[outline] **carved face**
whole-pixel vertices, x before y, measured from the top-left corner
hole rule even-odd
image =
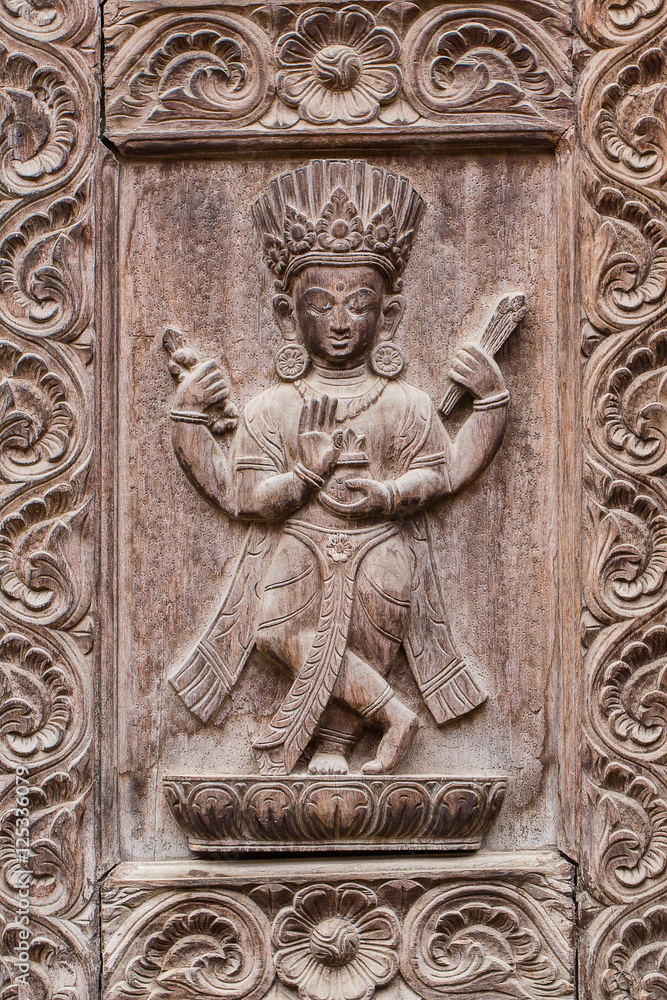
[[[295,278],[290,305],[290,320],[297,330],[304,345],[314,358],[335,367],[343,367],[363,357],[373,345],[381,332],[390,337],[403,311],[403,300],[398,296],[386,297],[384,279],[381,272],[373,266],[322,266],[308,266]]]

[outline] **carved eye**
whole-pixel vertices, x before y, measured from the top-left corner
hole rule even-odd
[[[324,289],[311,290],[305,294],[305,299],[308,309],[312,312],[319,315],[325,315],[333,308],[334,300]]]
[[[346,306],[349,312],[355,315],[362,315],[372,309],[378,300],[376,294],[372,289],[366,288],[358,289],[358,290],[346,300]]]

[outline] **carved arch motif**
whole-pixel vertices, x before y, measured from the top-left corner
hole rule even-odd
[[[464,111],[468,114],[507,114],[567,121],[572,110],[571,79],[567,64],[548,34],[534,22],[520,14],[497,8],[468,8],[464,11],[447,6],[430,11],[412,26],[404,42],[405,90],[411,102],[424,116],[439,119]]]
[[[129,43],[109,65],[108,86],[119,89],[120,95],[110,103],[108,110],[110,120],[131,120],[134,124],[148,126],[159,123],[198,121],[219,122],[238,127],[254,122],[264,113],[273,95],[274,84],[270,67],[270,50],[267,37],[252,21],[232,14],[218,14],[202,16],[161,16],[137,31]]]

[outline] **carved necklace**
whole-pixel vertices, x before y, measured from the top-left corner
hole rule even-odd
[[[339,398],[339,407],[335,416],[336,423],[342,423],[357,416],[362,412],[370,408],[381,396],[388,382],[386,378],[379,377],[369,389],[357,396]],[[298,379],[292,383],[305,403],[309,402],[319,394],[302,379]],[[341,404],[345,404],[343,416],[339,416],[339,410],[344,408]]]

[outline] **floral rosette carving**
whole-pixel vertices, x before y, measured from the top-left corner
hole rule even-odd
[[[287,986],[297,986],[302,1000],[368,1000],[379,986],[388,984],[398,971],[397,947],[399,940],[399,925],[395,914],[387,908],[378,906],[376,894],[368,887],[353,882],[339,885],[315,884],[297,892],[292,904],[279,912],[273,925],[274,961],[278,976]]]
[[[375,19],[371,13],[355,5],[336,10],[322,7],[310,10],[300,16],[295,30],[281,36],[276,45],[276,61],[279,67],[276,84],[278,94],[285,103],[297,109],[301,119],[315,125],[342,123],[349,125],[366,123],[376,118],[381,106],[393,100],[400,90],[402,78],[397,62],[400,47],[396,36],[390,28],[376,26]]]

